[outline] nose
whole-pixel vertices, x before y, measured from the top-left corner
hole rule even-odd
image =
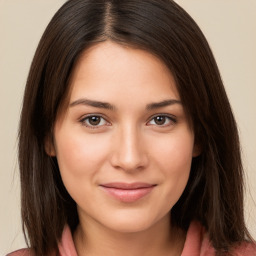
[[[115,137],[113,140],[113,150],[111,158],[111,164],[116,168],[128,172],[132,172],[144,169],[148,164],[148,157],[145,145],[143,142],[143,136],[140,131],[139,132],[136,128],[128,127],[119,130],[115,135]]]

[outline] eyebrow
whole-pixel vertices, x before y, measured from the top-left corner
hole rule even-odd
[[[180,105],[182,104],[180,100],[172,99],[167,99],[169,100],[165,100],[160,102],[148,104],[146,107],[147,110],[153,110],[155,109],[164,107],[176,104],[180,104]]]
[[[79,105],[83,105],[106,109],[111,110],[116,110],[116,107],[109,103],[105,102],[97,101],[84,98],[73,101],[74,102],[70,103],[70,107],[73,107]],[[146,110],[152,110],[176,104],[181,104],[181,102],[180,100],[172,99],[167,99],[169,100],[164,100],[160,102],[152,103],[146,105]]]
[[[76,100],[70,104],[70,108],[71,107],[79,105],[84,105],[91,106],[93,107],[106,109],[111,110],[115,110],[115,107],[112,105],[108,103],[99,101],[92,100],[83,98],[84,99],[80,99]]]

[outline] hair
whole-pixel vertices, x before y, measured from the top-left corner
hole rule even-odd
[[[28,245],[40,256],[45,255],[51,251],[58,252],[57,245],[61,237],[64,226],[68,224],[73,232],[79,222],[76,205],[63,185],[56,158],[48,155],[45,150],[45,141],[53,136],[53,130],[59,110],[68,94],[72,72],[81,54],[93,45],[107,40],[148,51],[162,60],[173,74],[182,103],[194,130],[196,143],[202,148],[200,156],[193,158],[189,180],[181,197],[171,211],[171,223],[187,231],[191,220],[198,220],[205,226],[212,244],[218,253],[228,252],[238,243],[252,240],[244,222],[243,195],[243,173],[237,127],[214,57],[202,32],[191,17],[172,0],[70,0],[65,3],[51,20],[42,37],[35,54],[28,77],[24,97],[19,130],[19,164],[20,170],[23,231]]]

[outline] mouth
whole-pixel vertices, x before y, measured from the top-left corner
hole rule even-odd
[[[123,202],[127,203],[131,203],[139,200],[150,194],[152,190],[156,187],[156,184],[143,183],[139,182],[133,183],[128,183],[117,182],[113,183],[109,183],[100,185],[100,186],[108,195],[117,200]]]

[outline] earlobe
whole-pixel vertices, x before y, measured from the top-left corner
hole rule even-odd
[[[56,156],[56,153],[54,143],[52,138],[51,137],[47,137],[46,141],[45,142],[45,151],[47,155],[52,156],[50,157]]]

